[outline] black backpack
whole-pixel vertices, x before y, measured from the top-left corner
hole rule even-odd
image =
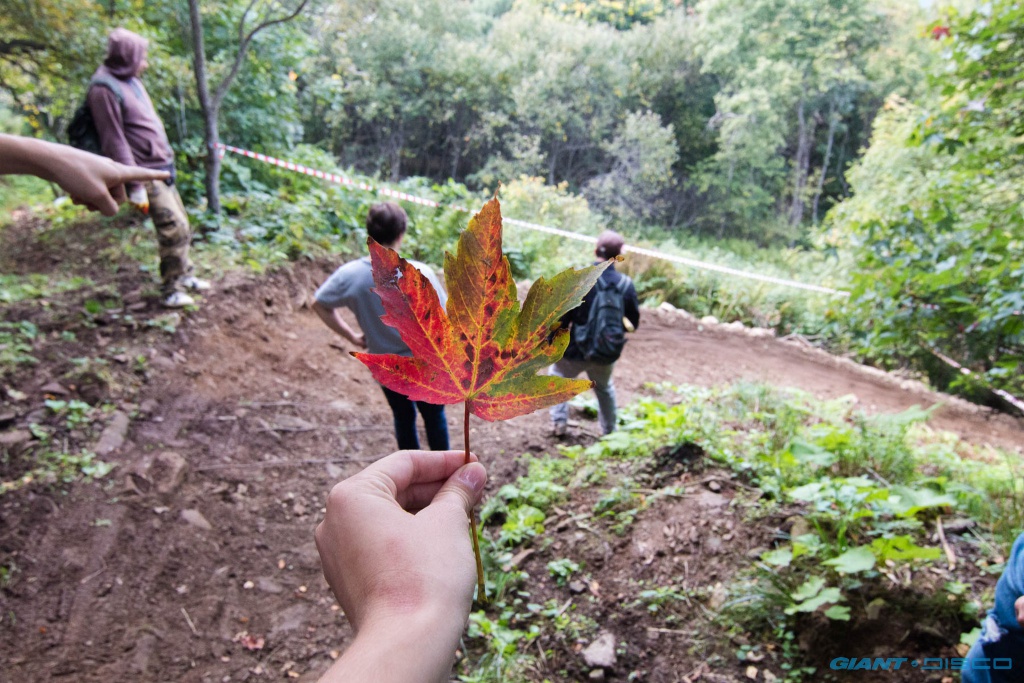
[[[94,86],[98,85],[109,89],[123,108],[124,98],[119,84],[112,79],[101,77],[91,79],[83,103],[77,108],[68,128],[68,140],[70,145],[79,149],[96,154],[102,154],[101,141],[88,102],[88,92]]]
[[[599,279],[593,291],[593,296],[586,324],[573,324],[573,341],[585,360],[603,364],[610,364],[619,358],[626,342],[623,319],[625,294],[632,283],[629,277],[623,275],[617,284],[606,283],[603,277]]]

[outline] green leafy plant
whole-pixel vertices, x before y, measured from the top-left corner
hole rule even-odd
[[[547,564],[547,569],[550,575],[555,578],[556,582],[559,586],[565,586],[574,574],[579,571],[581,565],[568,558],[563,558],[550,561]]]

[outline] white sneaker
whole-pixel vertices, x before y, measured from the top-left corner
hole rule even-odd
[[[193,305],[195,302],[193,298],[184,292],[175,292],[165,297],[161,302],[162,306],[166,308],[182,308],[186,306]]]
[[[192,276],[180,279],[179,284],[187,289],[194,291],[207,291],[211,289],[211,282]]]

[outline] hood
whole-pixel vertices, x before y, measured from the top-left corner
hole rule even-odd
[[[124,28],[117,28],[109,35],[107,54],[104,64],[111,73],[118,78],[127,79],[138,75],[141,66],[146,57],[148,48],[148,41],[143,37]]]

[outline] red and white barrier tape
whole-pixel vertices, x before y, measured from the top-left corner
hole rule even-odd
[[[442,207],[438,202],[381,186],[374,186],[333,173],[326,172],[266,155],[220,143],[220,149],[278,166],[291,171],[315,177],[338,184],[356,188],[400,200],[436,208]],[[849,297],[849,292],[741,270],[639,247],[626,246],[624,250],[636,254],[665,260],[685,266],[809,291],[841,297]],[[596,243],[596,237],[512,218],[503,218],[506,224],[589,243]],[[455,205],[446,207],[457,211],[472,213],[471,208]]]
[[[400,200],[441,209],[441,203],[382,186],[374,186],[342,176],[229,145],[218,144],[221,156],[227,151],[327,181]],[[745,271],[640,247],[626,246],[625,251],[663,260],[694,268],[785,286],[841,297],[849,297],[850,293],[846,291]],[[504,218],[503,223],[589,243],[596,243],[596,237],[512,218]],[[1024,401],[1000,389],[991,388],[993,392],[1024,413]],[[973,374],[970,370],[932,349],[928,349],[935,355],[964,374]],[[472,209],[459,205],[448,205],[449,209],[472,214]],[[939,305],[920,303],[923,308],[939,310]]]

